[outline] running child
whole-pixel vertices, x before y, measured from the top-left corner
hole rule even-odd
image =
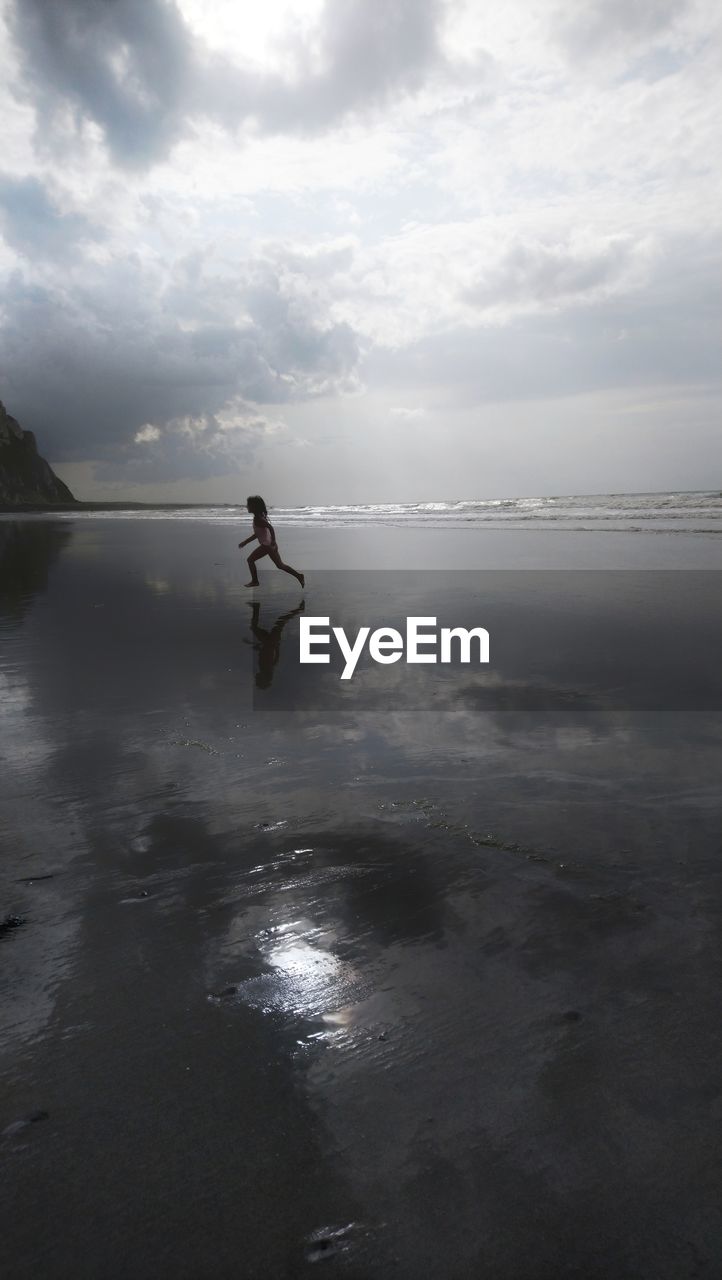
[[[256,538],[260,544],[249,556],[247,560],[252,579],[244,585],[248,588],[260,585],[255,563],[267,554],[278,568],[296,577],[302,588],[306,587],[304,575],[282,561],[272,525],[268,519],[265,502],[258,494],[247,498],[247,510],[253,514],[253,534],[239,544],[239,550]]]

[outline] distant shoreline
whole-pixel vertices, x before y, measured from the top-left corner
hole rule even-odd
[[[210,506],[232,510],[245,509],[245,505],[217,503],[192,503],[170,502],[145,503],[133,501],[101,502],[86,502],[79,501],[71,503],[0,504],[0,514],[93,511],[132,510],[180,510],[205,509]]]

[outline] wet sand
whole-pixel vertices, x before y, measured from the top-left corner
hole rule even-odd
[[[681,1280],[720,1272],[719,1067],[721,732],[716,686],[704,706],[705,661],[716,649],[718,618],[697,595],[695,669],[704,674],[685,697],[671,698],[672,666],[649,664],[645,697],[635,703],[611,678],[580,700],[479,698],[447,685],[441,704],[396,680],[381,707],[356,683],[345,701],[328,692],[288,703],[300,593],[270,571],[254,613],[243,593],[234,527],[32,522],[1,526],[3,580],[1,683],[3,992],[0,1031],[2,1193],[0,1218],[6,1274],[22,1277],[427,1277],[508,1280]],[[487,568],[719,569],[717,546],[698,539],[554,538],[446,539],[405,533],[394,545],[401,562]],[[328,571],[389,544],[348,531],[331,541],[295,538],[283,553]],[[306,610],[340,599],[328,573],[306,592]],[[561,670],[526,672],[526,687],[559,690]],[[694,607],[695,574],[683,577],[685,618]],[[519,657],[507,684],[525,686]]]

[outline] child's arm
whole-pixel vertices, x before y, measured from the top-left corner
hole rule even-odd
[[[253,541],[259,535],[254,531],[248,538],[238,544],[239,548],[240,549],[244,547],[249,543]]]

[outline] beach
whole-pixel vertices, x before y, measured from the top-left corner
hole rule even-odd
[[[720,816],[720,533],[710,504],[659,503],[567,508],[560,524],[537,509],[485,512],[290,513],[274,519],[285,559],[307,572],[306,592],[261,560],[259,592],[244,591],[247,516],[108,513],[0,519],[1,610],[2,974],[0,1041],[3,1254],[12,1277],[330,1277],[524,1280],[684,1280],[720,1272],[719,1059]],[[296,656],[302,615],[394,626],[413,611],[465,626],[489,624],[492,662],[483,670],[378,667],[365,657],[351,681],[340,682],[338,667],[300,669]]]

